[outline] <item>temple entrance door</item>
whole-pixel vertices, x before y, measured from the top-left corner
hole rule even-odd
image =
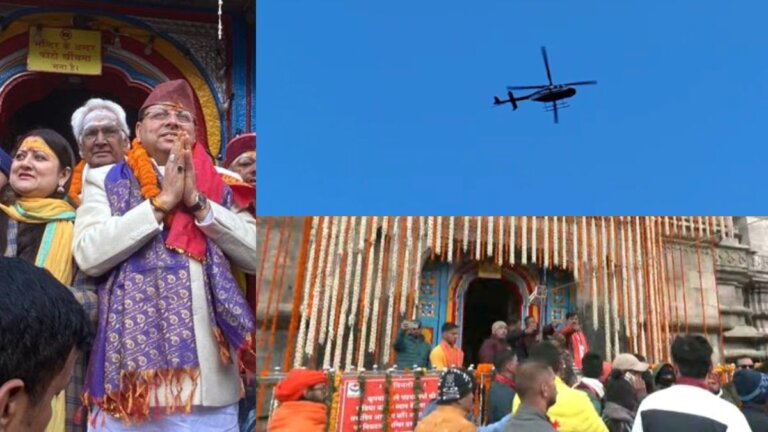
[[[516,285],[510,281],[491,279],[482,279],[478,278],[471,282],[465,294],[462,329],[462,347],[465,357],[465,365],[478,364],[479,349],[485,339],[490,336],[492,324],[496,321],[508,321],[510,317],[519,315],[522,301],[521,296]]]

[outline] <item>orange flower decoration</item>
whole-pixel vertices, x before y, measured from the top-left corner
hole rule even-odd
[[[128,153],[126,162],[131,169],[137,179],[140,186],[142,197],[146,199],[151,199],[157,197],[160,193],[160,189],[158,185],[158,178],[153,166],[151,159],[138,138],[135,138],[132,142],[131,150]]]
[[[82,178],[83,172],[85,165],[85,161],[81,160],[76,166],[74,170],[68,196],[76,208],[80,205],[80,195],[82,191]]]

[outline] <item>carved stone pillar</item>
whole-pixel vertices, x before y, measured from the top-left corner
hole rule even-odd
[[[753,321],[754,310],[751,305],[751,292],[754,285],[752,276],[753,258],[749,247],[728,241],[721,243],[717,249],[717,288],[719,297],[721,318],[723,325],[726,361],[733,361],[735,357],[746,355],[757,357],[764,357],[763,349],[765,335],[756,328]]]

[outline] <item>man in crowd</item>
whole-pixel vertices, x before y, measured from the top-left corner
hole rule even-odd
[[[637,357],[632,354],[626,353],[621,353],[616,357],[612,363],[612,370],[617,371],[621,371],[626,379],[632,384],[635,389],[638,400],[642,401],[648,394],[647,386],[643,376],[644,373],[649,370],[649,364],[641,361]]]
[[[404,320],[399,331],[394,345],[395,357],[395,364],[400,369],[428,368],[431,347],[425,340],[420,321],[416,320]]]
[[[719,398],[711,393],[706,385],[707,377],[712,369],[712,348],[707,339],[699,335],[683,335],[675,338],[670,349],[673,363],[679,372],[677,383],[669,388],[652,393],[641,402],[634,423],[633,432],[690,431],[712,431],[749,432],[750,428],[744,416],[736,406]]]
[[[604,383],[599,380],[603,373],[603,360],[601,354],[594,352],[588,352],[584,357],[582,361],[583,369],[583,376],[575,388],[584,391],[589,397],[598,414],[602,414],[603,399],[605,395]]]
[[[10,156],[0,147],[0,189],[7,184],[10,175],[10,171],[12,160]]]
[[[497,355],[502,352],[512,350],[506,339],[508,331],[508,325],[503,321],[497,321],[492,324],[490,337],[485,340],[481,346],[479,352],[479,363],[493,364]]]
[[[255,133],[247,133],[238,136],[233,139],[227,144],[223,166],[227,169],[239,175],[243,181],[255,187],[256,183],[256,137]]]
[[[589,347],[587,339],[580,326],[579,315],[575,312],[569,312],[566,316],[566,325],[559,331],[566,338],[566,346],[572,355],[576,369],[581,371],[582,367],[582,360],[585,354],[589,351]]]
[[[557,400],[548,410],[549,418],[558,425],[557,430],[564,432],[607,432],[607,429],[592,404],[589,398],[584,392],[568,387],[563,381],[561,375],[564,368],[560,351],[550,342],[540,342],[530,352],[529,361],[538,362],[549,366],[555,374],[555,384],[557,395]],[[518,393],[515,397],[512,409],[514,415],[520,404],[519,388]],[[524,370],[518,370],[518,375],[522,375]]]
[[[515,396],[515,379],[517,363],[517,359],[515,353],[510,350],[506,350],[499,353],[496,358],[495,365],[496,374],[490,389],[488,401],[488,419],[489,423],[494,423],[508,415]]]
[[[744,356],[736,359],[736,368],[741,370],[748,369],[753,370],[755,367],[754,363],[751,357]]]
[[[459,333],[459,327],[453,323],[448,322],[443,325],[441,329],[442,339],[441,343],[432,350],[429,357],[432,368],[440,370],[446,369],[450,367],[457,368],[462,368],[464,353],[457,345]]]
[[[478,428],[466,418],[473,411],[474,392],[473,394],[474,384],[472,377],[461,369],[449,368],[442,372],[438,386],[437,408],[421,420],[417,426],[415,432],[449,431],[454,432],[475,432]]]
[[[768,431],[768,375],[749,369],[739,369],[734,373],[733,382],[735,388],[742,403],[742,411],[753,431]]]
[[[660,390],[668,388],[675,384],[676,378],[674,367],[669,363],[660,363],[653,368],[654,387],[656,390]]]
[[[237,431],[238,427],[238,405],[242,387],[239,371],[255,368],[254,350],[255,322],[253,312],[242,295],[231,270],[232,266],[255,272],[255,218],[241,205],[217,172],[203,142],[197,139],[195,126],[200,120],[192,90],[184,79],[159,84],[142,105],[136,127],[136,139],[125,161],[88,170],[75,225],[73,253],[81,269],[93,277],[109,274],[107,282],[99,286],[99,325],[86,379],[86,399],[94,408],[96,430],[167,431],[187,430],[194,425],[195,430]]]
[[[707,384],[711,392],[715,395],[737,406],[741,405],[740,404],[738,396],[732,392],[730,388],[727,388],[722,385],[722,375],[714,371],[708,375],[707,380]]]
[[[509,422],[509,431],[544,432],[553,432],[557,430],[547,414],[548,410],[555,405],[558,394],[556,383],[556,376],[552,369],[545,364],[533,361],[529,361],[522,365],[516,378],[516,386],[521,401],[518,409]]]
[[[268,432],[321,432],[325,431],[327,416],[326,400],[328,396],[328,377],[324,372],[300,369],[293,369],[275,388],[274,397],[280,403],[273,414],[268,426]]]
[[[0,279],[2,288],[0,298],[0,432],[41,432],[45,430],[52,416],[51,404],[54,397],[66,388],[73,374],[76,359],[87,347],[90,332],[85,312],[69,290],[46,270],[35,266],[19,258],[0,258]]]
[[[522,324],[519,318],[513,316],[509,321],[508,326],[507,341],[513,351],[515,351],[518,361],[522,361],[527,355],[523,342],[523,331]]]

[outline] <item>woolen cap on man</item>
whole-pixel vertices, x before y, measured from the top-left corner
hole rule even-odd
[[[163,104],[172,105],[190,112],[197,119],[197,112],[194,95],[191,87],[187,81],[182,79],[176,80],[168,81],[157,85],[144,102],[139,111],[141,112],[148,107],[154,105],[159,105]]]
[[[646,372],[649,368],[649,363],[639,361],[634,355],[627,353],[622,353],[617,356],[613,361],[612,365],[612,369],[624,371]]]
[[[241,155],[247,152],[256,150],[256,133],[247,133],[245,134],[241,134],[234,138],[227,144],[225,158],[223,165],[226,169]]]
[[[279,402],[298,401],[303,395],[306,390],[316,385],[328,382],[328,377],[324,372],[304,369],[292,369],[284,380],[275,387],[274,396]]]
[[[733,381],[734,387],[741,401],[758,404],[764,404],[768,399],[768,375],[752,370],[737,370],[733,377]]]

